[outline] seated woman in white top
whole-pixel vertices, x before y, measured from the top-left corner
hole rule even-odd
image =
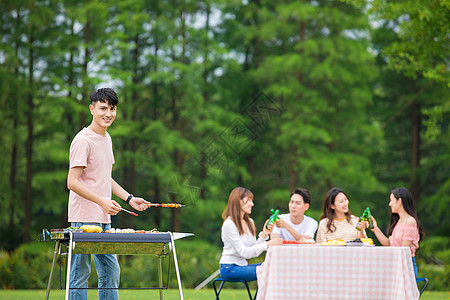
[[[269,247],[273,245],[282,245],[282,239],[278,238],[267,241],[273,228],[273,224],[266,229],[267,220],[265,223],[262,232],[258,233],[260,238],[256,239],[256,230],[254,222],[249,216],[253,206],[253,194],[250,190],[240,187],[236,187],[230,194],[227,205],[222,215],[223,221],[221,238],[224,244],[222,255],[220,262],[220,269],[221,277],[229,279],[240,279],[248,281],[252,281],[256,280],[256,267],[261,264],[248,264],[247,259],[254,258],[258,256]]]
[[[323,210],[316,237],[316,243],[322,243],[330,240],[341,239],[345,241],[353,240],[357,238],[363,238],[367,237],[365,230],[359,230],[355,228],[359,224],[359,229],[364,226],[363,222],[358,222],[359,218],[349,212],[349,201],[347,196],[344,191],[336,187],[334,187],[328,191],[325,197],[322,210]]]

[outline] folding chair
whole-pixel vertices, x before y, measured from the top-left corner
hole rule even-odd
[[[416,283],[424,282],[424,284],[420,291],[420,296],[418,297],[420,297],[428,284],[428,279],[424,277],[419,277],[421,278],[416,278]]]
[[[245,284],[249,297],[250,300],[256,299],[257,291],[256,292],[254,298],[252,297],[247,281],[239,279],[227,279],[219,277],[220,278],[216,278],[213,282],[213,286],[215,293],[216,297],[215,300],[219,300],[219,295],[223,287],[225,282],[240,282]],[[220,285],[218,290],[217,291],[216,284],[218,282],[220,282]]]

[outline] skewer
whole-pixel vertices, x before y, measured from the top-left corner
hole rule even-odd
[[[161,207],[174,208],[178,208],[186,206],[181,204],[175,203],[151,203],[150,206],[157,207]]]
[[[138,214],[130,211],[123,208],[120,209],[134,216],[138,216]]]

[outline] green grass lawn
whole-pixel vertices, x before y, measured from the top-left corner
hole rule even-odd
[[[32,300],[37,299],[41,300],[45,298],[46,290],[0,290],[0,299],[4,300],[8,299],[21,300]],[[159,291],[151,290],[120,290],[120,299],[124,300],[159,299]],[[194,289],[183,289],[184,300],[210,300],[214,299],[214,291],[211,289],[203,289],[199,291],[195,291]],[[221,293],[221,299],[228,300],[244,300],[248,299],[247,291],[244,289],[224,289]],[[425,291],[420,300],[450,300],[450,292],[433,292]],[[164,291],[163,294],[165,300],[176,300],[180,299],[178,290],[174,289],[169,289],[171,290]],[[57,290],[52,290],[49,299],[64,299],[65,291]],[[98,299],[96,290],[89,290],[89,300]]]

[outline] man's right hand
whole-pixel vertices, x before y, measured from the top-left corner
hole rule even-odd
[[[280,218],[280,219],[275,222],[277,227],[281,228],[285,228],[288,229],[286,228],[290,225],[284,221],[284,220]]]
[[[101,206],[105,210],[107,214],[112,215],[116,215],[121,211],[121,207],[116,201],[111,199],[112,200],[105,200]]]

